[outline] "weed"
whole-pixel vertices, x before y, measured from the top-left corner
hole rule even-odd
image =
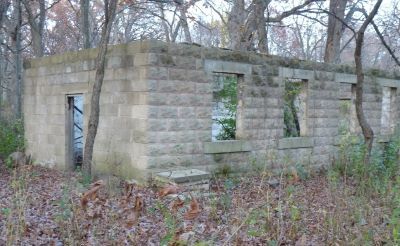
[[[62,195],[61,199],[57,202],[55,203],[59,206],[60,210],[59,214],[56,215],[56,219],[58,222],[65,221],[70,219],[72,215],[72,205],[70,202],[69,192],[70,192],[67,186],[63,186],[62,191]]]
[[[26,180],[28,177],[26,171],[19,172],[19,174],[15,168],[10,184],[14,192],[12,199],[12,203],[11,207],[5,210],[7,214],[6,229],[7,245],[13,245],[18,242],[24,232],[25,226],[25,213],[26,207],[28,203],[28,194],[26,190],[28,181]]]
[[[217,175],[221,175],[223,177],[228,177],[232,172],[232,170],[230,166],[226,164],[223,165],[217,168],[216,173]]]
[[[167,230],[167,232],[161,240],[159,245],[169,245],[175,243],[175,236],[178,229],[178,223],[176,219],[170,212],[168,208],[158,201],[156,205],[161,212],[163,216],[165,225]]]
[[[7,157],[7,160],[6,158],[5,162],[7,169],[11,170],[12,169],[14,165],[13,166],[13,161],[11,157]]]

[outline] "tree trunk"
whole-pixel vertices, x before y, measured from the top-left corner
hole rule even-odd
[[[91,48],[90,40],[89,23],[89,12],[90,0],[80,0],[80,18],[81,34],[83,38],[83,49],[87,49]]]
[[[85,143],[84,150],[83,167],[83,171],[86,175],[91,176],[91,170],[93,153],[93,149],[99,121],[100,106],[99,104],[102,85],[104,77],[105,59],[107,51],[107,45],[109,41],[112,26],[115,15],[116,6],[118,0],[105,0],[105,4],[104,8],[105,12],[105,18],[104,25],[102,31],[101,40],[99,46],[99,52],[96,61],[96,69],[95,80],[93,85],[88,126],[88,130]]]
[[[22,5],[21,0],[15,0],[13,3],[13,18],[15,21],[11,35],[15,67],[15,83],[14,90],[15,96],[14,103],[14,114],[16,118],[20,119],[22,116],[22,70],[21,49],[22,51],[21,44],[21,37],[22,15]]]
[[[1,1],[0,4],[0,27],[4,26],[3,25],[3,20],[4,16],[6,13],[8,9],[10,3],[7,1]]]
[[[247,14],[245,12],[245,5],[244,0],[234,0],[233,2],[233,6],[229,14],[228,19],[228,27],[229,37],[231,42],[230,44],[230,48],[236,50],[242,50],[241,46],[242,40],[242,35]]]
[[[32,12],[31,6],[32,2],[26,0],[22,0],[25,7],[27,14],[28,22],[30,27],[32,43],[32,47],[35,57],[42,57],[44,54],[43,38],[43,34],[46,16],[45,0],[39,0],[39,19],[37,23],[36,19],[36,16],[34,12]]]
[[[255,5],[255,16],[257,31],[259,43],[258,44],[258,48],[260,52],[268,54],[268,40],[267,36],[266,27],[265,11],[270,1],[260,0],[256,0],[254,1]]]
[[[180,22],[182,26],[184,32],[185,38],[185,42],[187,42],[191,43],[192,41],[190,31],[188,25],[186,13],[187,13],[187,5],[186,7],[184,3],[179,6],[180,10]]]
[[[3,97],[2,99],[3,94],[3,90],[4,80],[6,69],[6,62],[5,55],[6,51],[0,46],[0,120],[2,120],[2,110],[1,106],[3,102]],[[0,4],[0,28],[3,27],[3,19],[8,9],[10,3],[7,1],[1,1]],[[0,43],[5,43],[5,38],[4,38],[2,30],[0,30]]]
[[[165,34],[165,37],[167,43],[171,42],[170,36],[170,32],[165,17],[164,9],[163,4],[159,3],[158,5],[159,7],[161,19],[163,30]]]
[[[325,54],[324,61],[330,63],[340,63],[340,50],[341,40],[343,32],[343,25],[342,21],[344,21],[345,10],[348,0],[330,0],[329,11],[330,13],[328,19],[328,24],[327,33],[328,33],[325,50]]]
[[[356,96],[355,101],[356,111],[357,117],[361,127],[367,149],[364,158],[364,163],[365,165],[369,164],[370,157],[372,149],[373,141],[374,137],[374,133],[365,116],[363,109],[363,96],[364,76],[362,62],[362,48],[364,40],[364,34],[367,27],[377,13],[382,2],[382,0],[378,0],[375,5],[373,9],[366,19],[357,33],[356,38],[356,46],[354,54],[356,69],[357,80],[356,89]]]

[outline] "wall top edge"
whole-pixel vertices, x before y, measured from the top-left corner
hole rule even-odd
[[[239,51],[221,48],[211,47],[204,47],[197,44],[179,43],[171,43],[155,40],[141,40],[123,44],[113,45],[109,45],[108,56],[122,56],[133,55],[137,53],[152,53],[167,54],[173,56],[183,56],[194,57],[200,59],[204,59],[246,63],[254,65],[266,65],[299,69],[322,71],[349,74],[355,74],[355,67],[347,64],[333,64],[309,61],[292,58],[278,56],[246,51]],[[24,61],[24,68],[26,69],[56,64],[92,59],[96,59],[98,51],[97,47],[92,49],[69,52],[61,54],[39,58],[28,59]],[[365,74],[370,76],[391,79],[400,79],[400,71],[396,70],[391,71],[387,71],[376,69],[365,69]]]

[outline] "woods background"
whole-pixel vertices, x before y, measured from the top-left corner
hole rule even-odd
[[[362,24],[366,16],[373,8],[373,2],[364,0],[220,0],[126,0],[118,2],[115,20],[111,31],[109,44],[124,43],[144,39],[155,39],[170,42],[193,42],[207,47],[212,46],[245,51],[252,51],[321,62],[354,64],[355,32]],[[104,0],[33,0],[1,0],[0,8],[0,119],[21,118],[22,65],[24,58],[37,57],[94,47],[98,47],[101,37],[101,31],[104,24]],[[395,0],[386,0],[382,4],[376,17],[366,31],[362,59],[365,67],[392,69],[397,65],[394,58],[398,52],[400,36],[399,2]]]

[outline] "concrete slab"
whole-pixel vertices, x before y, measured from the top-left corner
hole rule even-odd
[[[171,181],[179,184],[180,183],[190,183],[198,181],[207,180],[210,178],[210,173],[201,170],[195,169],[189,169],[185,170],[178,170],[161,172],[156,174],[156,176],[161,177],[159,178],[169,180]]]

